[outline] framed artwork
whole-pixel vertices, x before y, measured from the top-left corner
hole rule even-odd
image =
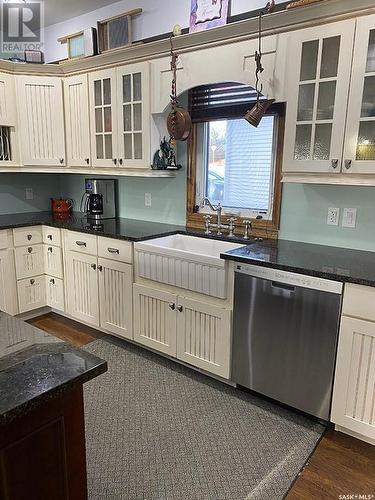
[[[224,25],[227,23],[229,4],[229,0],[191,0],[190,23],[190,27],[189,31],[190,33],[204,30]]]

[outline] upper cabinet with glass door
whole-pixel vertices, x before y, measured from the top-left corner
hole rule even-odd
[[[343,172],[348,174],[353,173],[364,173],[375,174],[375,168],[375,15],[358,18],[354,50],[353,65],[348,109],[347,126],[344,149],[344,165]]]
[[[352,48],[355,24],[355,20],[350,20],[314,28],[305,29],[290,35],[288,54],[288,77],[286,132],[283,172],[329,173],[340,172],[341,168],[343,141],[345,127],[346,109],[350,77]]]
[[[145,168],[150,167],[151,163],[150,158],[150,88],[149,63],[141,63],[123,67],[117,69],[118,124],[119,133],[118,138],[118,146],[120,166],[134,168]]]
[[[97,71],[89,75],[90,91],[90,106],[91,140],[92,164],[95,167],[107,167],[112,168],[118,164],[117,155],[117,137],[116,133],[117,125],[116,114],[117,110],[116,97],[116,69]]]

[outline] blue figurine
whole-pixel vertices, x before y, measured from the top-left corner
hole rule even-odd
[[[182,165],[176,164],[176,159],[173,146],[172,148],[172,140],[167,141],[165,137],[164,137],[160,144],[160,149],[155,152],[153,159],[152,169],[163,170],[169,169],[170,170],[178,170],[182,168]]]

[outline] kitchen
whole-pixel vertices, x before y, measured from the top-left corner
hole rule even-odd
[[[4,430],[0,448],[4,463],[0,491],[4,498],[22,498],[32,480],[36,498],[315,498],[374,494],[375,447],[374,288],[374,203],[375,169],[374,144],[375,5],[372,1],[316,0],[290,6],[290,2],[253,2],[253,9],[240,0],[234,0],[221,26],[217,18],[198,30],[199,4],[189,1],[152,8],[147,1],[95,2],[80,1],[62,13],[56,1],[45,5],[44,64],[0,60],[0,330],[2,337],[1,388],[7,398],[0,406]],[[73,58],[74,39],[88,36],[83,28],[107,26],[126,11],[135,43]],[[77,422],[75,438],[56,446],[59,433],[51,423],[61,411],[65,422]],[[39,465],[20,486],[14,469],[22,454],[26,472],[28,459]],[[56,467],[48,469],[43,450],[56,449]],[[40,419],[50,423],[50,434],[41,431]],[[42,385],[33,376],[38,370],[46,376]],[[65,489],[61,487],[61,460],[64,464]],[[17,393],[23,379],[30,392]],[[175,15],[172,22],[165,14],[167,8]],[[37,365],[42,353],[47,365]]]

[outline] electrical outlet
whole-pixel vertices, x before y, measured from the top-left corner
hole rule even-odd
[[[327,221],[327,225],[331,225],[338,226],[339,224],[339,222],[340,208],[328,208]]]
[[[356,226],[357,209],[355,208],[344,208],[343,210],[342,227],[349,228],[355,228]]]
[[[147,207],[151,207],[152,205],[152,197],[151,193],[145,193],[145,206]]]
[[[31,188],[26,188],[25,191],[25,199],[28,200],[33,200],[33,189]]]

